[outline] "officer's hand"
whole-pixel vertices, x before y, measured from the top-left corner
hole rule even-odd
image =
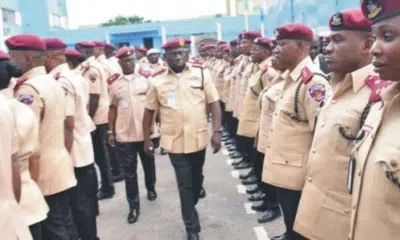
[[[144,143],[144,151],[148,154],[153,155],[154,153],[154,148],[153,144],[151,140],[145,140]]]
[[[221,148],[221,133],[219,132],[214,132],[211,140],[211,143],[214,150],[213,152],[214,154],[218,152]]]
[[[115,136],[112,134],[108,136],[108,144],[113,147],[115,147]]]

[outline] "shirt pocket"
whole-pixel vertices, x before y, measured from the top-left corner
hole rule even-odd
[[[342,134],[344,133],[347,135],[356,136],[360,128],[360,114],[354,111],[345,110],[335,121],[333,131],[331,137],[335,137],[335,147],[337,152],[343,155],[350,155],[352,150],[354,146],[354,140],[350,140],[345,138]],[[340,132],[342,128],[342,133]]]

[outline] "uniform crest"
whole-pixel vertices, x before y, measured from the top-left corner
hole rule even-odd
[[[308,90],[309,97],[316,102],[320,103],[321,101],[325,99],[326,93],[326,88],[324,84],[320,83],[316,83],[312,85],[311,85],[309,89]]]
[[[161,68],[153,74],[152,77],[154,77],[166,71],[168,69],[166,68]]]
[[[366,84],[372,89],[371,94],[369,98],[369,103],[372,103],[377,102],[381,100],[381,96],[380,93],[381,93],[383,89],[390,85],[393,82],[389,81],[385,81],[381,80],[378,76],[368,76],[366,79]]]
[[[268,71],[269,67],[267,64],[265,65],[261,68],[261,72],[264,73]]]
[[[114,74],[108,78],[107,83],[110,85],[116,80],[119,78],[120,74],[118,73],[116,73]]]
[[[185,44],[185,40],[183,39],[179,39],[178,42],[180,47],[183,47]]]
[[[308,67],[306,67],[302,69],[301,74],[301,79],[305,85],[306,84],[312,79],[312,78],[314,74],[313,73]]]
[[[59,72],[54,75],[55,80],[59,80],[60,76],[61,78],[61,73]]]
[[[26,77],[22,78],[21,78],[17,80],[16,85],[15,84],[13,91],[14,89],[14,92],[18,91],[22,84],[28,80],[28,78]]]
[[[27,105],[32,105],[34,101],[34,96],[30,94],[22,94],[20,95],[18,100],[22,103],[26,104]]]
[[[367,7],[367,11],[368,15],[367,15],[369,19],[372,19],[376,17],[382,12],[383,8],[383,4],[381,3],[376,2],[376,0],[369,0],[369,1],[366,7]]]
[[[89,70],[90,69],[90,65],[88,64],[83,65],[81,66],[81,70],[83,73]]]
[[[146,78],[148,78],[152,76],[152,73],[150,71],[146,71],[142,69],[139,69],[138,73],[142,76]]]
[[[335,26],[339,26],[343,24],[343,17],[341,13],[339,13],[335,14],[332,18],[331,23],[331,25]]]

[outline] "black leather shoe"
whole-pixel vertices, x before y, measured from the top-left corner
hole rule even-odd
[[[256,205],[252,205],[251,209],[258,212],[263,212],[267,211],[269,207],[267,201],[264,201],[260,204]]]
[[[242,181],[243,180],[247,179],[255,174],[254,173],[252,170],[247,173],[245,174],[240,174],[239,177]]]
[[[284,233],[283,235],[272,237],[271,240],[289,240],[289,238],[287,234],[288,233]]]
[[[147,196],[148,200],[151,201],[152,201],[156,200],[157,196],[157,194],[155,190],[150,190],[152,191],[148,191]]]
[[[225,143],[230,144],[235,144],[235,140],[232,138],[230,139]]]
[[[245,185],[251,185],[257,183],[257,177],[256,179],[255,175],[253,175],[248,178],[244,180],[242,180],[242,184]]]
[[[233,152],[237,151],[237,149],[235,145],[231,145],[227,147],[227,150],[231,152]]]
[[[235,166],[234,168],[237,170],[246,169],[251,168],[251,164],[250,164],[246,162],[244,162],[240,163],[241,164]]]
[[[258,223],[265,223],[270,222],[276,219],[281,216],[281,212],[279,206],[278,206],[271,209],[269,209],[261,215],[258,219]],[[289,239],[287,238],[282,238],[285,239]],[[282,235],[283,236],[286,234]],[[272,239],[274,239],[273,237]]]
[[[239,152],[236,152],[229,154],[229,157],[233,159],[243,158],[242,157],[244,156]]]
[[[202,199],[206,197],[206,192],[204,188],[202,188],[200,192],[199,198]]]
[[[250,201],[258,201],[265,200],[266,196],[266,194],[260,191],[258,192],[257,192],[254,194],[249,196],[248,199]]]
[[[124,176],[122,173],[118,175],[114,175],[113,178],[113,182],[115,183],[120,182],[124,180]]]
[[[236,166],[244,162],[243,159],[239,159],[241,160],[237,160],[232,162],[232,166]]]
[[[261,190],[258,188],[260,187],[256,186],[254,187],[253,187],[246,189],[246,193],[249,194],[253,194]]]
[[[111,198],[115,195],[115,190],[113,187],[107,190],[101,189],[98,192],[97,196],[98,200],[110,199]]]
[[[199,240],[200,238],[198,233],[188,233],[187,238],[187,240]]]
[[[127,219],[127,220],[129,224],[133,224],[133,223],[137,222],[138,218],[140,214],[140,211],[137,209],[132,209],[129,213]]]

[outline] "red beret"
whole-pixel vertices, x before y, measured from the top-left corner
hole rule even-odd
[[[79,42],[75,44],[79,46],[81,47],[92,48],[94,47],[94,44],[90,42]]]
[[[105,47],[105,43],[100,41],[94,41],[92,42],[94,46],[95,47]]]
[[[57,38],[46,38],[42,40],[46,41],[45,42],[47,50],[63,50],[67,48],[67,45],[61,40]]]
[[[182,38],[175,38],[168,40],[162,47],[164,50],[169,49],[173,49],[185,47],[186,43],[187,45],[187,40],[186,40]]]
[[[201,42],[200,47],[203,47],[207,44],[203,43],[202,43]]]
[[[134,54],[135,49],[131,47],[127,46],[125,46],[121,48],[116,52],[115,57],[120,58],[129,56]]]
[[[81,56],[80,52],[77,51],[72,49],[66,49],[65,52],[67,58],[76,59],[80,58]]]
[[[255,44],[270,48],[273,48],[273,40],[269,38],[263,37],[258,37],[260,38],[256,38],[254,41]]]
[[[186,45],[190,45],[192,41],[188,38],[184,38],[185,42]]]
[[[363,0],[361,5],[361,9],[365,17],[372,21],[372,25],[379,21],[396,16],[400,15],[400,1],[396,0]]]
[[[115,50],[115,49],[114,45],[107,43],[105,44],[105,48],[111,49]]]
[[[223,45],[222,51],[223,50],[225,52],[230,53],[231,51],[231,47],[228,45]]]
[[[239,43],[239,39],[235,38],[237,39],[234,39],[230,41],[230,45],[235,46],[233,45],[238,45]]]
[[[6,46],[11,50],[36,50],[45,51],[46,49],[46,45],[44,41],[39,37],[35,35],[29,34],[20,34],[22,35],[18,35],[8,38],[5,42]]]
[[[238,37],[239,41],[243,38],[244,38],[244,33],[246,32],[243,32],[239,33]]]
[[[345,10],[332,15],[329,21],[329,26],[332,31],[348,30],[353,31],[361,31],[370,32],[372,24],[369,20],[364,17],[362,11],[359,9],[351,9],[349,10]]]
[[[249,31],[244,32],[242,38],[249,39],[254,39],[260,37],[262,37],[261,33],[259,31],[251,30]]]
[[[217,48],[221,50],[223,50],[226,46],[230,46],[227,44],[219,44],[221,45],[217,45]]]
[[[228,44],[224,41],[219,41],[218,40],[217,45],[225,45]]]
[[[276,40],[290,39],[295,40],[310,41],[310,42],[314,40],[314,35],[312,29],[306,25],[299,23],[291,23],[279,27],[275,29]]]
[[[0,50],[0,60],[10,60],[10,56],[6,53]]]
[[[145,53],[149,50],[143,46],[138,45],[138,46],[135,47],[137,51],[144,52]]]

